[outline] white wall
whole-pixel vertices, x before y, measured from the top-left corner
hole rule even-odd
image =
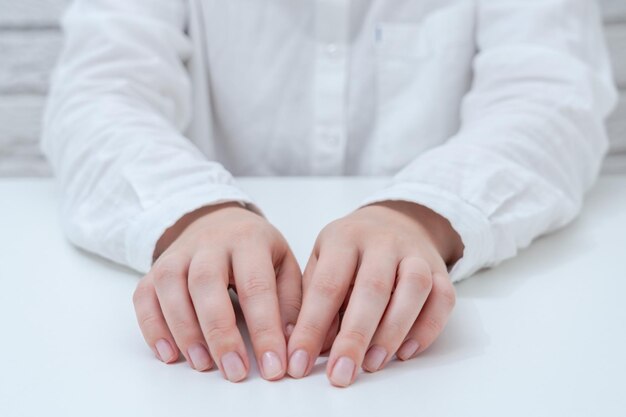
[[[604,171],[626,173],[626,0],[601,0],[605,19],[605,31],[613,63],[615,78],[620,91],[620,100],[616,109],[607,121],[607,126],[612,143],[611,153],[605,162]]]
[[[61,46],[61,35],[58,28],[58,18],[70,0],[0,0],[0,176],[23,175],[47,175],[50,171],[38,149],[41,113],[47,89],[49,72],[54,65],[56,56]]]
[[[48,175],[50,171],[38,148],[41,113],[48,85],[48,76],[61,45],[61,35],[58,29],[58,18],[70,0],[0,0],[0,176],[27,175]],[[605,163],[605,172],[626,172],[626,0],[601,0],[606,24],[606,33],[613,58],[616,80],[621,89],[619,108],[606,123],[612,140],[612,153]]]

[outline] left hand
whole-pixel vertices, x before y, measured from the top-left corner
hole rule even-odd
[[[410,202],[398,201],[386,201],[365,206],[326,226],[318,236],[303,276],[303,302],[301,311],[288,344],[289,365],[288,372],[292,377],[301,378],[310,372],[326,341],[336,333],[341,320],[341,327],[334,340],[327,363],[327,375],[333,385],[344,387],[353,383],[359,367],[371,372],[382,369],[395,356],[402,360],[410,359],[429,347],[442,331],[455,304],[455,290],[448,276],[446,264],[451,264],[461,257],[463,246],[459,237],[447,220],[427,208]]]

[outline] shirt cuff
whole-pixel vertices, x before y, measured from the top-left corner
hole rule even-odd
[[[456,195],[428,184],[409,182],[397,182],[386,188],[377,192],[363,200],[359,205],[360,207],[377,202],[392,200],[398,200],[412,202],[427,207],[448,220],[453,228],[459,235],[464,245],[464,251],[462,256],[449,270],[450,278],[454,283],[470,276],[483,267],[487,266],[493,252],[494,241],[489,220],[480,210]]]
[[[144,274],[151,269],[154,250],[158,240],[168,228],[172,226],[185,215],[195,210],[206,206],[229,202],[238,202],[244,207],[264,217],[264,213],[260,209],[244,192],[232,185],[209,185],[190,189],[162,201],[140,214],[130,225],[125,241],[127,263],[130,267]]]

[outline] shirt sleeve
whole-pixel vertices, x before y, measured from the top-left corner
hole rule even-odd
[[[388,187],[366,198],[360,206],[386,200],[404,200],[424,205],[448,219],[466,246],[462,257],[451,269],[451,279],[456,281],[469,276],[481,268],[492,266],[514,255],[538,236],[563,226],[572,220],[580,210],[584,193],[595,181],[608,144],[604,121],[617,99],[596,2],[587,0],[478,0],[477,5],[476,54],[473,64],[474,77],[472,87],[462,102],[460,130],[443,145],[423,153],[397,173]]]
[[[144,273],[150,269],[155,245],[162,233],[185,214],[203,206],[228,201],[237,201],[260,214],[260,210],[236,185],[233,178],[219,163],[210,161],[182,134],[191,119],[191,84],[185,65],[191,50],[190,39],[185,35],[186,3],[181,0],[75,0],[61,22],[65,33],[65,44],[52,80],[50,93],[45,113],[41,147],[51,164],[60,184],[62,224],[67,237],[76,245]]]

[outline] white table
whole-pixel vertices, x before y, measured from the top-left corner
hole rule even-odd
[[[246,381],[237,385],[223,380],[218,371],[199,373],[191,370],[184,361],[170,366],[158,362],[144,343],[135,320],[131,296],[140,275],[74,248],[64,238],[58,222],[58,200],[52,181],[45,179],[4,179],[0,184],[0,416],[185,416],[189,415],[302,416],[348,415],[353,416],[626,416],[626,177],[604,177],[589,195],[582,216],[565,230],[541,239],[514,259],[458,284],[458,305],[442,337],[422,356],[406,363],[392,362],[384,372],[360,375],[352,388],[332,388],[326,380],[323,357],[310,377],[300,380],[287,379],[272,383],[261,379],[255,367]],[[240,179],[240,183],[260,204],[268,216],[286,236],[303,266],[318,230],[329,220],[349,212],[364,195],[385,184],[385,179]]]

